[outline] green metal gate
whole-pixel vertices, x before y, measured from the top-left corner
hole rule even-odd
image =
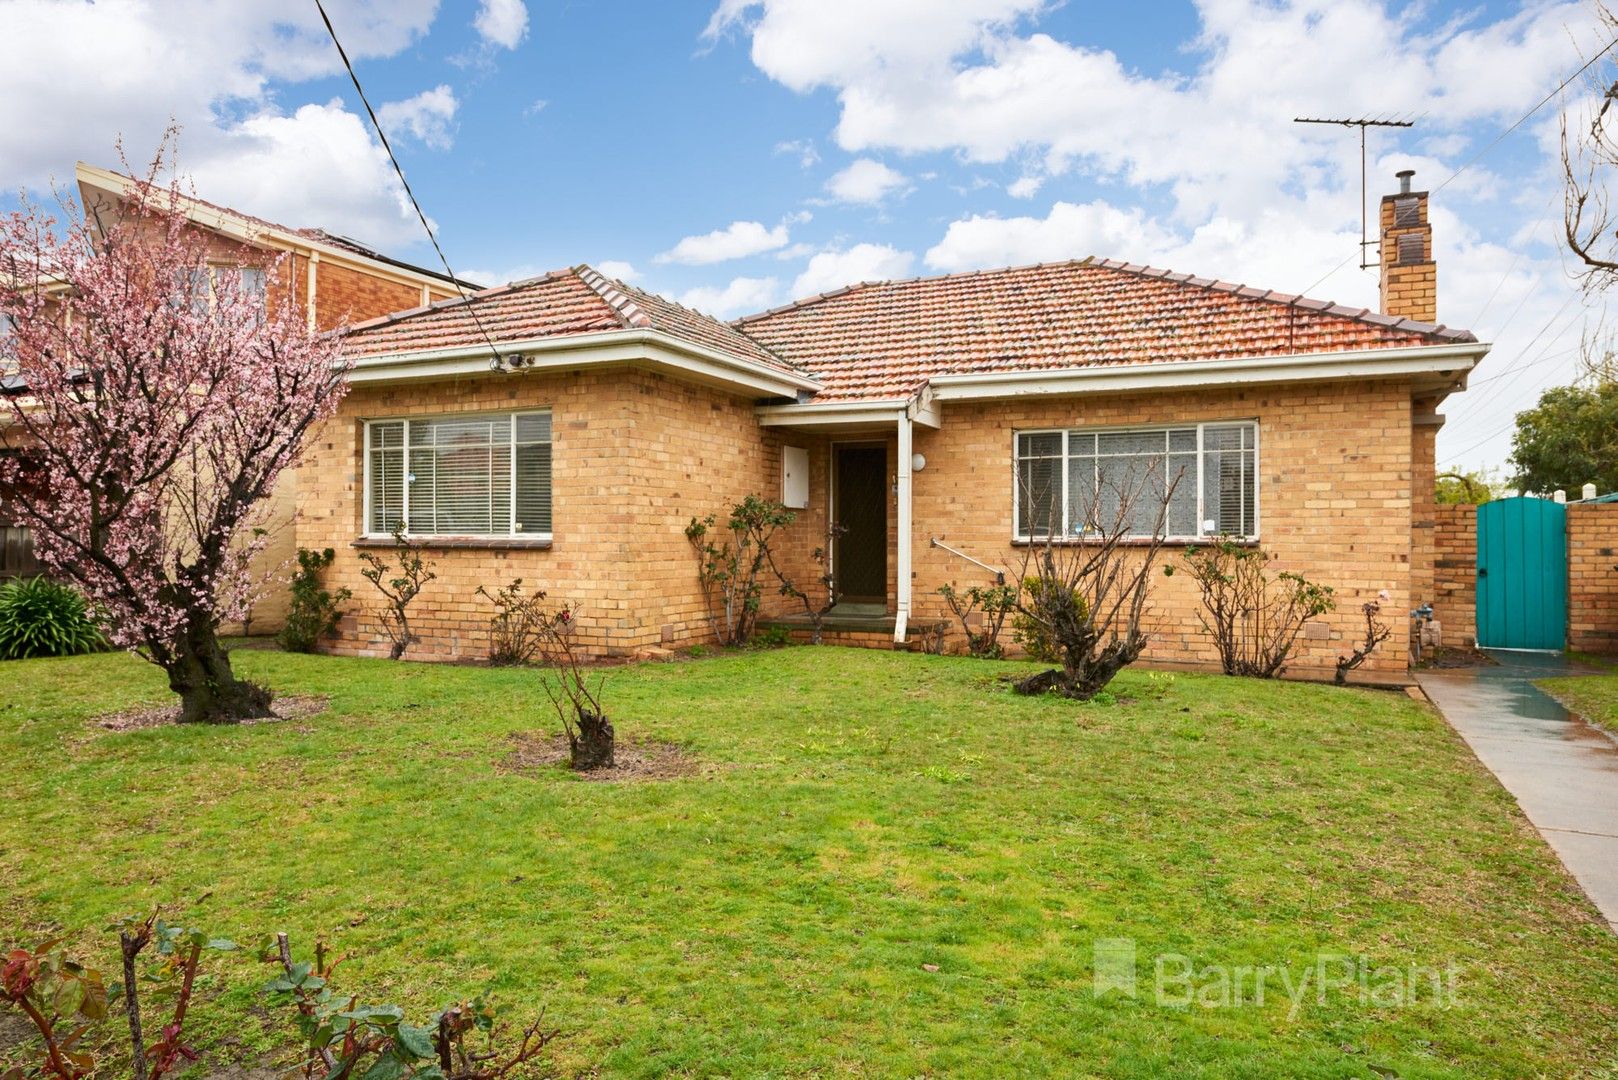
[[[1477,513],[1477,585],[1476,608],[1479,645],[1484,647],[1533,650],[1561,650],[1565,645],[1567,596],[1566,506],[1548,499],[1521,497],[1493,501],[1479,506]]]

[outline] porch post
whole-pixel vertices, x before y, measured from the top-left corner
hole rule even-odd
[[[911,603],[912,519],[911,497],[912,481],[912,421],[907,407],[897,421],[897,456],[896,491],[897,513],[896,608],[894,643],[904,643]]]

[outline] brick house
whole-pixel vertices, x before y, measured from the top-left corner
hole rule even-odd
[[[328,329],[460,295],[447,275],[389,258],[356,241],[318,229],[283,226],[195,198],[187,198],[181,208],[190,222],[207,235],[210,249],[210,281],[194,283],[199,292],[208,290],[221,274],[241,275],[264,294],[266,304],[294,303],[304,307],[311,327]],[[118,216],[138,181],[128,176],[81,162],[74,168],[82,209],[91,223],[108,223]],[[296,504],[296,473],[289,473],[277,486],[267,508],[268,545],[256,564],[267,574],[285,565],[295,556],[297,543],[291,521]],[[29,529],[6,521],[4,492],[0,492],[0,575],[39,573],[42,568],[32,559]],[[286,590],[278,585],[264,591],[252,614],[254,629],[277,629],[288,604]],[[266,280],[273,266],[278,280]]]
[[[484,653],[489,606],[474,590],[516,579],[582,605],[581,637],[592,650],[621,656],[710,639],[685,523],[759,492],[799,510],[784,542],[785,564],[801,585],[818,578],[809,553],[841,525],[830,552],[841,595],[830,639],[892,646],[944,613],[938,586],[990,581],[988,567],[1014,573],[1030,543],[1074,527],[1064,499],[1137,470],[1172,469],[1196,482],[1177,487],[1169,508],[1170,560],[1185,545],[1219,532],[1258,543],[1287,568],[1336,588],[1340,608],[1310,635],[1295,670],[1327,669],[1357,629],[1360,602],[1383,593],[1395,636],[1367,669],[1391,676],[1405,667],[1405,610],[1433,597],[1435,411],[1488,350],[1470,334],[1438,326],[1427,197],[1401,175],[1401,192],[1382,199],[1381,313],[1100,259],[853,286],[725,324],[581,267],[380,317],[351,329],[352,389],[339,414],[312,439],[298,482],[298,544],[337,550],[330,584],[354,589],[356,611],[345,619],[334,651],[372,655],[385,649],[357,556],[407,520],[439,574],[415,604],[419,657],[476,658]],[[1149,660],[1202,665],[1214,657],[1182,575],[1155,579]],[[1048,495],[1019,499],[1035,476]]]

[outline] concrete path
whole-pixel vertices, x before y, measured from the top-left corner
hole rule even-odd
[[[1559,703],[1532,685],[1532,680],[1588,671],[1570,664],[1560,654],[1490,652],[1501,666],[1424,672],[1417,675],[1420,686],[1484,764],[1496,775],[1594,902],[1614,930],[1618,933],[1618,739],[1569,713]]]

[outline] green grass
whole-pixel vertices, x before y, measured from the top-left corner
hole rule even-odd
[[[612,670],[605,693],[621,738],[672,740],[715,768],[703,777],[632,785],[585,783],[559,771],[519,777],[496,769],[511,733],[554,725],[535,673],[238,651],[238,669],[285,692],[330,694],[332,711],[294,724],[109,733],[87,722],[96,712],[165,698],[159,673],[122,654],[9,663],[0,668],[0,743],[8,805],[0,817],[1,943],[64,929],[110,962],[102,927],[113,915],[164,902],[193,923],[246,942],[283,927],[304,947],[319,933],[348,955],[343,983],[421,1011],[488,986],[525,1013],[543,1004],[565,1034],[550,1062],[556,1073],[616,1076],[982,1075],[1148,1077],[1372,1077],[1371,1063],[1408,1078],[1611,1076],[1618,1054],[1618,944],[1509,799],[1430,710],[1393,693],[1206,677],[1122,675],[1112,705],[1014,698],[996,678],[1026,666],[856,650],[800,648]],[[1153,956],[1172,952],[1206,965],[1280,965],[1300,973],[1322,953],[1362,955],[1379,968],[1459,968],[1457,1004],[1378,1007],[1341,988],[1290,1011],[1278,981],[1260,1007],[1177,1007],[1152,1000]],[[266,970],[239,953],[213,962],[191,1030],[216,1065],[283,1045],[288,1030],[256,1009]],[[1092,994],[1092,944],[1120,936],[1136,939],[1142,996]]]
[[[1536,684],[1557,699],[1571,711],[1611,731],[1618,732],[1618,675],[1587,675],[1539,680]]]

